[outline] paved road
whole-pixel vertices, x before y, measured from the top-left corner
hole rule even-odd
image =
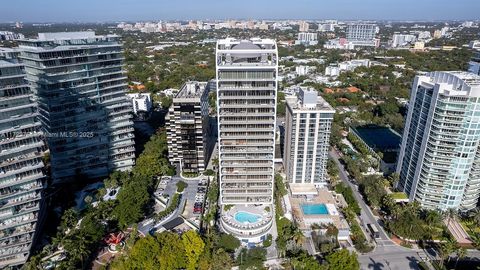
[[[339,168],[340,176],[341,179],[344,183],[352,188],[354,196],[358,203],[361,208],[361,213],[360,217],[362,224],[363,229],[367,230],[365,226],[369,223],[373,223],[379,229],[380,239],[376,239],[377,244],[381,246],[386,245],[395,245],[390,239],[383,229],[379,224],[377,218],[373,214],[368,206],[367,206],[358,190],[357,186],[352,183],[348,180],[347,172],[345,170],[343,166],[339,161],[339,155],[335,150],[331,150],[329,154],[337,164]],[[370,232],[366,231],[367,235]]]
[[[427,258],[426,254],[421,250],[413,250],[396,245],[387,235],[369,208],[364,201],[356,186],[349,182],[347,174],[344,167],[339,161],[339,154],[333,150],[329,153],[339,168],[340,176],[342,181],[352,188],[355,197],[361,209],[361,218],[365,224],[372,223],[376,225],[379,231],[380,239],[376,239],[377,244],[374,250],[367,254],[359,254],[359,261],[361,265],[361,269],[372,269],[376,270],[385,269],[392,270],[419,269],[417,263],[423,259]]]

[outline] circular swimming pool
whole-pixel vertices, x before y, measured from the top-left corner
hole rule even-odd
[[[235,220],[240,223],[254,223],[258,222],[261,218],[261,216],[256,214],[248,213],[250,212],[238,211],[234,216]]]

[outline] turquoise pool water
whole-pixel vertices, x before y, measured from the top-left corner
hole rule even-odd
[[[325,214],[329,214],[329,213],[325,204],[302,204],[301,206],[302,210],[305,215],[314,215]]]
[[[239,211],[241,212],[237,212],[234,216],[235,220],[240,223],[254,223],[258,222],[261,217],[261,216],[247,212]]]

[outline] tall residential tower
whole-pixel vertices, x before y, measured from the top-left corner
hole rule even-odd
[[[210,150],[210,144],[209,139],[210,135],[208,109],[208,82],[186,82],[181,88],[174,98],[168,114],[166,118],[167,122],[167,129],[169,162],[174,163],[178,163],[182,171],[186,173],[202,173],[206,168],[208,161]]]
[[[459,209],[465,211],[472,209],[476,206],[480,193],[480,75],[464,72],[434,72],[426,75],[416,77],[412,88],[407,119],[405,126],[397,170],[400,176],[397,187],[407,193],[411,201],[416,199],[424,208],[445,210],[449,208]]]
[[[217,41],[216,50],[217,104],[218,112],[218,139],[220,179],[220,203],[222,207],[222,229],[247,242],[258,242],[262,240],[271,228],[273,217],[272,213],[273,194],[275,130],[276,122],[276,101],[278,66],[278,54],[275,40],[263,39],[240,40],[232,39],[226,39]]]
[[[37,105],[34,100],[32,93],[25,79],[24,66],[15,59],[18,51],[10,49],[0,49],[0,160],[0,268],[14,267],[26,263],[32,244],[36,237],[36,231],[43,211],[42,195],[43,183],[45,179],[43,158],[44,144],[42,139],[43,135],[40,129],[40,123],[37,118]]]
[[[312,184],[316,186],[322,186],[326,184],[327,177],[326,166],[328,158],[330,130],[335,111],[322,97],[318,96],[318,92],[314,89],[310,88],[301,88],[297,96],[287,97],[286,100],[287,106],[285,122],[285,148],[284,163],[287,179],[292,184]]]
[[[111,170],[127,170],[131,168],[135,159],[133,124],[130,104],[125,95],[126,87],[126,78],[123,68],[123,50],[116,35],[97,36],[94,32],[67,32],[65,33],[38,33],[38,39],[26,39],[19,42],[22,52],[20,57],[26,66],[27,78],[38,101],[40,117],[51,154],[52,176],[54,183],[66,182],[76,179],[106,177]]]

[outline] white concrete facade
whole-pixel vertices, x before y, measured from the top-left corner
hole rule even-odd
[[[287,106],[285,122],[285,143],[284,162],[285,170],[288,182],[296,184],[313,184],[317,186],[322,186],[326,184],[327,178],[326,166],[328,158],[329,143],[329,139],[331,131],[331,125],[335,111],[323,98],[319,96],[316,90],[309,88],[301,88],[300,92],[297,96],[287,98],[286,102]]]
[[[138,114],[140,112],[148,112],[150,111],[152,107],[151,94],[149,93],[139,93],[135,94],[127,94],[128,98],[131,100],[134,114]]]
[[[229,204],[236,206],[263,205],[272,209],[273,198],[274,165],[276,118],[276,106],[278,63],[278,54],[276,41],[268,39],[239,40],[230,38],[217,41],[216,50],[216,76],[218,127],[219,172],[220,190],[219,202],[221,206]],[[242,235],[259,235],[258,231],[250,231],[248,226],[242,230]],[[264,234],[270,229],[272,219],[262,227],[266,230],[259,234]],[[229,226],[225,223],[223,227],[229,232],[239,237],[238,231],[228,230]]]

